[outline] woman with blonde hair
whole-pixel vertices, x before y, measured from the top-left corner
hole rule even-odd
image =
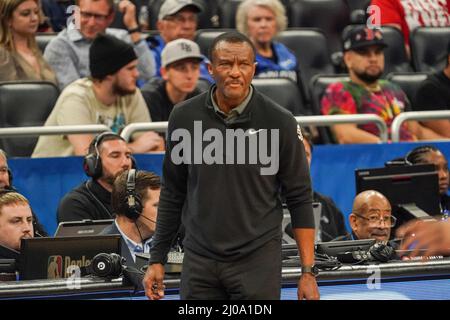
[[[282,3],[278,0],[245,0],[239,6],[236,13],[236,26],[239,31],[248,36],[253,43],[257,51],[256,60],[257,64],[256,68],[255,77],[270,77],[275,78],[282,77],[291,79],[297,82],[297,62],[296,57],[286,46],[279,42],[274,41],[274,37],[281,31],[285,30],[287,25],[287,19],[285,9]]]
[[[36,43],[35,36],[39,23],[40,13],[40,9],[38,0],[0,0],[0,21],[1,25],[0,32],[0,81],[35,80],[44,80],[56,83],[56,76],[44,59]]]

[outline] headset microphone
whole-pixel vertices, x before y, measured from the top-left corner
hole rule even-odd
[[[156,224],[156,221],[153,220],[141,214],[140,217],[148,220]]]

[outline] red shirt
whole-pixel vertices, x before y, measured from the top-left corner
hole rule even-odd
[[[440,27],[450,26],[450,0],[372,0],[370,4],[380,6],[381,16],[381,24],[396,24],[400,25],[405,41],[405,43],[409,45],[409,40],[410,32],[419,26]]]

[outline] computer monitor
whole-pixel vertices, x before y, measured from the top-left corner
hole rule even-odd
[[[432,215],[440,215],[440,200],[438,174],[434,165],[430,164],[424,165],[415,165],[395,166],[380,168],[360,169],[355,171],[356,185],[356,190],[357,194],[366,190],[375,190],[380,192],[389,200],[393,210],[393,214],[398,220],[396,227],[413,218],[428,218]]]
[[[336,241],[324,242],[316,244],[316,253],[319,254],[327,254],[325,255],[336,257],[341,254],[348,252],[359,251],[368,251],[371,246],[374,245],[376,240],[372,239],[364,239],[362,240]]]
[[[115,221],[112,219],[108,219],[104,220],[88,220],[76,221],[64,222],[60,222],[54,236],[56,237],[79,236],[99,235],[104,229],[111,225]]]
[[[73,237],[49,238],[38,238],[22,239],[20,256],[18,261],[20,278],[22,280],[68,278],[75,270],[74,266],[83,269],[90,265],[92,258],[99,253],[113,253],[120,254],[121,243],[120,240],[120,235],[95,235],[97,236]]]

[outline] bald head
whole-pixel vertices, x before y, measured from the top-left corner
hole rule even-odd
[[[391,216],[391,206],[388,199],[384,195],[377,191],[373,190],[368,190],[363,192],[362,192],[355,197],[353,205],[352,213],[349,217],[350,223],[352,230],[359,239],[375,239],[379,241],[385,241],[389,240],[391,228],[390,218]],[[382,220],[386,222],[381,222]]]
[[[378,201],[386,203],[390,208],[390,204],[388,200],[384,195],[377,191],[373,190],[367,190],[358,194],[355,198],[353,203],[352,212],[357,213],[362,213],[368,210],[369,204],[370,203],[374,201],[378,202]]]

